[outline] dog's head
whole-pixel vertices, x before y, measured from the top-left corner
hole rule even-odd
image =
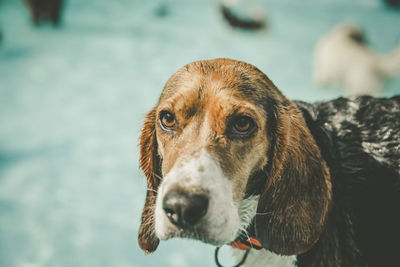
[[[263,246],[279,254],[298,254],[307,250],[318,240],[326,218],[331,198],[331,188],[329,172],[316,144],[307,127],[299,110],[281,94],[270,80],[254,66],[242,62],[226,59],[193,62],[178,70],[167,82],[156,107],[147,114],[141,137],[140,165],[147,178],[148,190],[139,233],[139,243],[144,252],[153,252],[157,247],[160,239],[175,237],[195,238],[214,245],[222,245],[234,240],[242,228],[241,205],[249,195],[259,195],[255,216],[256,236]]]

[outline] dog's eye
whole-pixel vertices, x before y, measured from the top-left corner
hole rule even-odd
[[[236,135],[243,136],[247,136],[251,134],[256,127],[255,123],[254,123],[253,119],[247,116],[238,116],[231,121],[231,125],[230,130],[231,134]]]
[[[162,125],[164,129],[170,130],[174,130],[175,127],[176,129],[176,121],[175,116],[171,113],[167,111],[163,111],[160,116],[160,120],[161,124]]]
[[[236,119],[235,120],[233,125],[235,130],[238,132],[247,132],[252,126],[253,122],[251,118],[245,116],[241,116]]]

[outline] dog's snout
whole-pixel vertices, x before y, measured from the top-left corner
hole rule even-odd
[[[183,228],[196,225],[200,220],[207,212],[208,205],[209,201],[207,196],[204,194],[193,194],[185,192],[178,190],[170,190],[165,196],[163,200],[163,209],[170,221],[174,224],[181,228]]]

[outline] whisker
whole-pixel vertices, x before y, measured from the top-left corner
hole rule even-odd
[[[153,189],[151,188],[147,188],[148,191],[152,191],[153,192],[158,193],[158,190]],[[153,196],[152,195],[152,197],[153,197]]]
[[[155,210],[155,206],[157,205],[153,204],[155,205],[148,205],[143,208],[144,211],[151,210]]]
[[[162,176],[158,175],[157,173],[153,172],[153,174],[157,179],[161,181],[162,180]]]
[[[260,213],[256,213],[256,215],[266,215],[274,213],[272,211],[270,212]]]

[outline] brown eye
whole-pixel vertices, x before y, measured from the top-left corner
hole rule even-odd
[[[229,133],[232,138],[244,138],[248,137],[253,133],[256,128],[256,125],[252,118],[249,117],[244,115],[243,115],[235,117],[231,120],[229,129],[228,130],[228,135]]]
[[[247,132],[251,127],[253,122],[252,121],[249,117],[243,116],[242,116],[238,118],[234,121],[234,127],[237,132]]]
[[[176,126],[176,121],[175,116],[171,113],[167,111],[163,111],[160,116],[160,121],[163,128],[167,130],[173,130]]]

